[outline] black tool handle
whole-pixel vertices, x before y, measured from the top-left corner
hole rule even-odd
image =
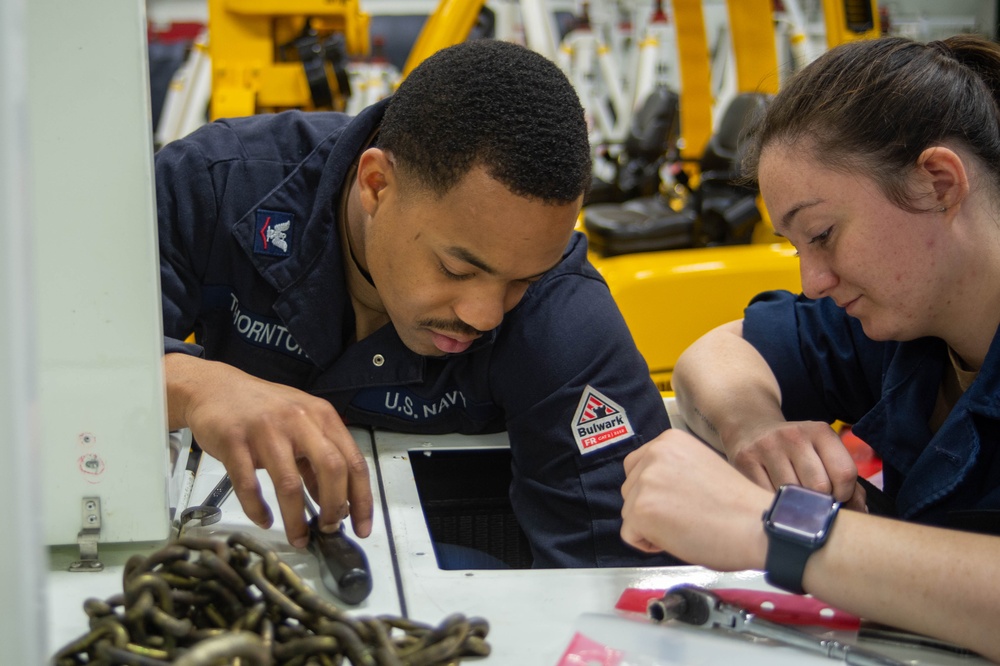
[[[308,548],[319,560],[322,580],[324,585],[332,594],[346,603],[356,605],[368,597],[372,589],[372,577],[366,556],[360,546],[347,536],[342,525],[338,531],[331,533],[321,532],[318,527],[318,517],[312,517],[309,522],[309,541]]]

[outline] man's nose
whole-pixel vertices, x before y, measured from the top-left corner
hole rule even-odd
[[[480,289],[462,296],[454,305],[454,310],[457,317],[468,326],[482,332],[491,330],[499,326],[505,313],[503,293],[494,293],[494,290]]]

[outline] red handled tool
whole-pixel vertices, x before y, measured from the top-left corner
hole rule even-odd
[[[693,585],[679,585],[670,589],[661,597],[650,601],[647,608],[648,617],[657,622],[674,620],[690,625],[731,634],[739,634],[768,639],[790,647],[794,647],[857,666],[905,666],[905,663],[872,650],[838,640],[814,635],[798,628],[774,621],[739,606],[725,602],[714,590],[709,590]]]
[[[844,611],[832,607],[812,597],[778,592],[733,588],[711,589],[720,602],[747,610],[762,618],[782,624],[806,626],[819,626],[831,629],[857,631],[861,624],[860,618]],[[620,610],[644,614],[648,612],[649,603],[665,596],[669,590],[641,589],[632,588],[624,590],[615,607]]]

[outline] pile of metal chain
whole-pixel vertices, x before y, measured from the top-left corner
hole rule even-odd
[[[315,592],[276,552],[244,533],[233,534],[225,541],[209,538],[181,537],[148,557],[134,556],[125,565],[123,592],[104,601],[88,598],[83,607],[90,619],[90,631],[59,650],[51,659],[54,666],[129,664],[133,666],[342,666],[427,666],[459,663],[464,657],[483,657],[489,654],[487,621],[457,614],[447,617],[436,627],[393,616],[353,617]]]

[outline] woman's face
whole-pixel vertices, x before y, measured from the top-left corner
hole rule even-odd
[[[955,285],[954,276],[961,275],[961,263],[948,242],[943,216],[935,211],[913,213],[902,210],[886,198],[870,178],[825,168],[810,152],[798,145],[770,145],[762,152],[759,168],[760,190],[777,232],[787,238],[798,250],[803,291],[810,298],[829,297],[860,321],[867,336],[877,340],[908,340],[928,335],[939,335],[947,323],[947,305]]]

